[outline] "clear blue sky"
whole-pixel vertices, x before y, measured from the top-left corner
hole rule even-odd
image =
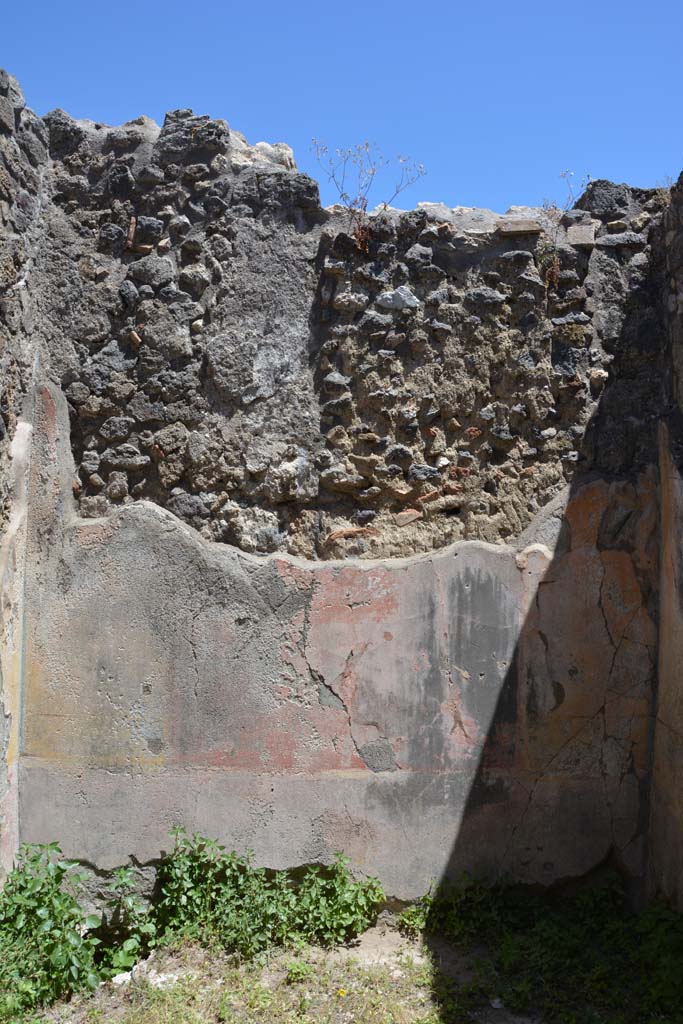
[[[425,164],[428,174],[402,198],[407,207],[422,199],[503,209],[512,204],[539,204],[546,198],[562,201],[566,190],[559,176],[564,169],[643,186],[659,184],[683,170],[683,3],[679,0],[635,4],[630,0],[560,2],[549,0],[389,0],[385,2],[273,0],[184,0],[31,0],[6,5],[1,18],[0,63],[19,78],[31,107],[41,114],[60,106],[73,115],[116,124],[143,113],[162,121],[165,110],[184,106],[225,119],[251,141],[285,141],[292,145],[300,168],[320,178],[309,144],[314,135],[335,148],[368,139],[390,157],[402,152]],[[391,191],[392,176],[377,182],[376,201]],[[332,202],[335,193],[322,181],[323,201]]]

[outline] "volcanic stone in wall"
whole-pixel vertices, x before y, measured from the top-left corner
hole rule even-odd
[[[349,519],[362,523],[371,541],[356,552],[404,553],[401,534],[409,526],[412,549],[423,550],[466,537],[495,541],[519,535],[533,517],[564,485],[590,470],[627,475],[656,460],[655,426],[661,403],[661,322],[658,293],[659,269],[651,266],[650,237],[656,233],[662,196],[597,182],[586,198],[586,210],[537,212],[536,221],[515,217],[489,222],[484,213],[421,208],[409,214],[377,216],[372,225],[369,252],[360,252],[350,237],[338,233],[325,260],[321,291],[323,335],[315,373],[323,397],[321,422],[328,448],[321,484],[340,495]],[[618,220],[609,199],[620,204]]]
[[[26,284],[39,239],[44,176],[47,157],[47,134],[42,121],[26,108],[23,95],[16,80],[0,68],[0,529],[6,525],[10,507],[11,493],[9,449],[23,401],[29,386],[33,356],[32,335],[35,325]]]
[[[507,216],[425,203],[408,213],[387,209],[370,216],[363,238],[353,238],[345,210],[320,208],[316,183],[297,171],[288,146],[250,145],[224,122],[182,110],[169,113],[162,129],[145,117],[116,128],[73,120],[59,110],[44,119],[50,150],[41,244],[32,268],[33,315],[51,373],[61,381],[70,405],[80,514],[98,517],[141,498],[161,504],[207,537],[258,552],[281,550],[307,557],[383,557],[431,550],[466,537],[498,542],[519,535],[543,506],[583,471],[631,474],[654,459],[654,425],[661,400],[659,270],[651,255],[666,194],[597,182],[574,211],[512,209]]]

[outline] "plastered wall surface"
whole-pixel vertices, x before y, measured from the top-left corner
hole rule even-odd
[[[51,441],[34,458],[32,476],[41,486],[29,586],[20,779],[22,838],[41,842],[58,826],[65,849],[103,867],[156,857],[174,823],[211,832],[230,845],[253,848],[259,861],[279,867],[323,859],[344,848],[362,870],[379,873],[393,896],[414,897],[447,870],[509,871],[527,881],[548,883],[587,871],[616,848],[631,871],[641,870],[643,832],[641,789],[647,777],[655,634],[639,582],[650,574],[656,518],[653,480],[643,479],[637,489],[589,482],[570,498],[554,558],[546,544],[533,542],[520,549],[468,541],[429,556],[386,562],[309,563],[280,557],[260,559],[205,541],[173,516],[144,502],[105,520],[83,521],[51,472],[68,434],[63,400],[47,391],[41,395],[36,428]],[[626,500],[634,511],[633,550],[597,550],[597,536]],[[38,524],[51,519],[61,525],[44,538]]]
[[[683,616],[681,612],[681,522],[680,518],[683,493],[680,476],[671,456],[668,431],[662,431],[662,525],[660,633],[659,664],[659,688],[653,760],[650,835],[649,880],[651,892],[660,892],[680,904],[683,873],[683,804],[681,796],[682,774],[681,770],[683,707],[680,691],[683,632]]]
[[[7,867],[19,841],[59,840],[67,853],[101,869],[157,858],[175,824],[203,831],[273,867],[320,861],[344,849],[358,870],[379,874],[390,896],[414,898],[440,877],[466,870],[550,885],[614,860],[631,878],[676,893],[681,872],[657,855],[680,834],[672,789],[679,752],[659,732],[659,720],[675,725],[677,649],[662,638],[678,634],[674,595],[678,503],[674,472],[661,475],[658,432],[673,408],[671,265],[678,193],[596,182],[573,210],[472,211],[425,203],[412,212],[378,211],[360,245],[342,209],[321,210],[314,182],[297,172],[288,146],[250,145],[223,122],[176,110],[160,128],[144,118],[113,129],[54,112],[41,120],[27,110],[13,78],[0,82],[7,115],[0,131],[0,324],[2,348],[2,746],[0,846]]]
[[[681,478],[683,459],[681,412],[683,405],[683,388],[681,384],[681,357],[683,342],[683,254],[681,239],[681,183],[675,187],[673,200],[665,218],[668,322],[669,326],[671,400],[667,416],[660,428],[661,532],[658,692],[651,793],[652,812],[649,833],[649,888],[652,893],[660,892],[683,907],[683,800],[681,795],[683,779],[683,709],[681,663],[683,640],[683,568],[681,564],[683,528],[683,484]]]

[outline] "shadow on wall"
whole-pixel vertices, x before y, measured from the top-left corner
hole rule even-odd
[[[519,544],[518,566],[509,547],[476,543],[398,563],[315,562],[250,558],[226,545],[206,545],[172,516],[146,503],[134,503],[107,519],[77,520],[71,508],[71,463],[54,454],[68,436],[56,408],[34,432],[42,444],[32,463],[35,506],[29,574],[23,730],[21,740],[21,838],[31,842],[62,838],[67,856],[84,856],[103,869],[156,857],[170,827],[181,822],[237,847],[251,846],[259,862],[274,867],[324,860],[343,847],[362,868],[381,875],[391,895],[419,895],[433,875],[456,875],[464,868],[546,885],[588,871],[612,853],[634,878],[642,877],[655,670],[657,568],[656,429],[662,410],[662,329],[657,304],[658,267],[647,277],[628,245],[592,255],[602,293],[594,298],[603,344],[613,357],[610,377],[585,440],[585,461],[562,508],[545,510]],[[554,352],[556,402],[573,402],[576,366],[591,367],[581,331],[582,349]],[[45,482],[57,467],[63,476],[51,492]]]
[[[453,879],[476,864],[484,875],[512,874],[522,882],[546,884],[577,877],[610,859],[629,878],[634,899],[641,898],[644,883],[657,659],[658,517],[657,425],[665,405],[662,359],[665,336],[658,304],[660,267],[654,266],[633,292],[625,320],[604,347],[613,358],[609,380],[584,436],[585,466],[575,476],[565,503],[522,538],[518,563],[530,585],[526,617],[501,688],[457,834],[442,880]],[[595,260],[616,259],[595,251]],[[625,267],[632,253],[619,257]]]
[[[440,883],[454,880],[478,863],[484,876],[512,875],[521,882],[561,885],[609,864],[623,875],[633,904],[646,899],[650,794],[657,695],[657,633],[660,536],[657,453],[658,424],[666,406],[663,362],[665,333],[657,301],[656,278],[661,269],[653,266],[609,351],[613,356],[610,377],[583,439],[588,468],[576,473],[565,502],[517,558],[533,589],[514,654],[502,684],[450,856]],[[427,936],[436,967],[449,974],[450,951],[436,936]],[[548,562],[541,544],[554,552]]]

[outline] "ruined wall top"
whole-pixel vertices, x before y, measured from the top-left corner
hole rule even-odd
[[[1,411],[8,436],[35,365],[64,388],[71,410],[75,495],[81,516],[102,517],[123,504],[145,499],[161,504],[209,538],[255,552],[284,551],[310,558],[395,556],[438,548],[461,538],[510,541],[580,472],[630,473],[653,460],[655,424],[662,403],[661,338],[656,237],[669,192],[595,182],[573,210],[512,208],[507,214],[421,203],[414,211],[377,210],[359,240],[341,207],[321,209],[316,182],[298,171],[287,145],[250,144],[224,121],[178,109],[168,114],[161,128],[145,116],[114,128],[54,111],[40,119],[27,109],[16,81],[3,72],[0,76],[0,315],[4,384]]]

